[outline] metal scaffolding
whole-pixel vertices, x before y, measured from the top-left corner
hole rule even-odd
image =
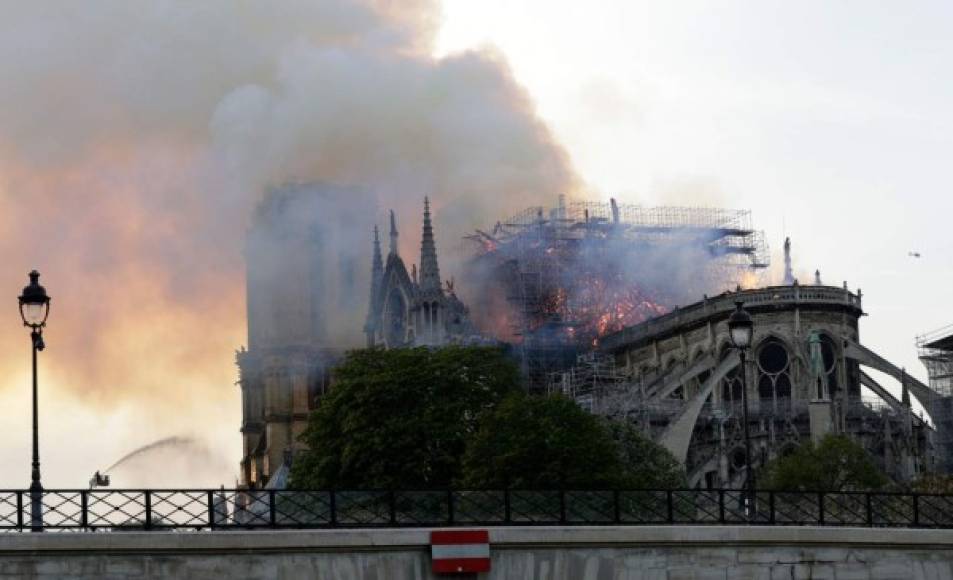
[[[953,325],[951,325],[917,337],[917,345],[921,362],[925,365],[929,376],[930,387],[940,395],[945,396],[953,395]]]
[[[928,401],[923,401],[936,428],[935,445],[939,451],[937,460],[939,471],[945,473],[953,473],[953,454],[948,450],[953,449],[953,324],[917,337],[916,341],[921,361],[927,369],[931,389],[933,393]]]
[[[547,373],[573,363],[576,353],[590,349],[601,336],[659,315],[678,305],[699,300],[705,293],[717,293],[743,285],[758,285],[769,264],[769,252],[762,233],[752,228],[750,211],[709,208],[675,207],[648,207],[607,202],[566,201],[561,195],[557,207],[533,206],[497,224],[489,231],[478,230],[464,239],[470,244],[471,268],[486,285],[483,297],[496,291],[493,284],[502,288],[509,310],[504,317],[512,333],[506,337],[522,344],[524,372],[537,387],[544,387]],[[494,307],[483,303],[477,310],[493,313]]]

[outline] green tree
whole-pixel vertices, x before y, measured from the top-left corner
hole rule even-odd
[[[816,445],[812,442],[804,443],[792,454],[779,458],[766,466],[765,471],[760,480],[760,487],[779,490],[825,491],[874,490],[883,487],[888,481],[873,462],[867,452],[859,445],[844,435],[827,435]]]
[[[458,473],[467,440],[477,430],[479,416],[519,386],[519,371],[499,348],[451,346],[439,349],[371,349],[352,351],[335,371],[335,385],[312,414],[301,439],[309,448],[294,459],[290,483],[292,487],[317,489],[422,488],[449,486]]]
[[[573,401],[562,396],[543,397],[514,393],[483,417],[479,429],[467,447],[463,463],[463,485],[481,488],[501,488],[506,486],[525,489],[552,489],[560,486],[580,488],[611,487],[621,483],[625,471],[618,448],[601,419],[584,411]]]
[[[614,420],[605,420],[605,425],[617,446],[617,451],[620,455],[624,471],[620,485],[630,489],[673,489],[688,487],[684,467],[669,450],[646,437],[629,422]]]

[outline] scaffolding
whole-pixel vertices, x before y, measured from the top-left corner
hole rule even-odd
[[[489,231],[479,230],[464,238],[473,257],[469,268],[484,288],[480,300],[502,288],[509,311],[505,317],[511,334],[505,337],[521,344],[525,373],[535,387],[545,387],[548,373],[572,364],[577,353],[592,348],[601,336],[665,313],[674,306],[699,300],[706,293],[716,294],[740,285],[758,285],[769,264],[769,252],[762,233],[752,228],[750,211],[693,207],[649,207],[608,202],[567,201],[561,195],[557,207],[533,206],[497,224]],[[477,310],[493,317],[494,305],[481,304]]]
[[[561,371],[549,373],[548,394],[562,394],[572,399],[584,409],[596,415],[623,419],[636,425],[648,436],[654,437],[684,409],[685,401],[677,398],[660,399],[646,395],[646,387],[641,378],[634,380],[629,372],[616,364],[614,357],[593,351],[577,356],[574,366]]]
[[[929,376],[930,387],[941,396],[948,396],[953,395],[953,325],[951,325],[917,337],[917,345],[920,359],[926,368]]]
[[[937,458],[938,471],[942,473],[953,473],[953,455],[950,451],[953,447],[953,324],[916,337],[916,343],[921,361],[927,369],[932,394],[929,401],[922,401],[930,415],[936,429],[935,446],[938,451]]]
[[[532,242],[544,238],[569,243],[592,237],[613,238],[657,244],[676,242],[694,241],[710,248],[714,257],[730,256],[729,265],[759,270],[764,269],[770,265],[768,248],[762,232],[753,229],[750,211],[718,208],[665,206],[650,207],[624,204],[582,201],[566,202],[562,201],[555,209],[538,206],[530,207],[502,222],[498,222],[490,234],[479,230],[465,238],[476,243],[479,251],[492,252],[507,244]]]

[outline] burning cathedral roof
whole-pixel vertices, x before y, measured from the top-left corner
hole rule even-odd
[[[472,258],[467,265],[468,280],[480,302],[472,308],[482,329],[504,340],[520,341],[545,339],[587,345],[596,343],[600,337],[669,311],[672,307],[701,299],[704,294],[714,294],[740,286],[755,286],[770,262],[762,233],[753,229],[749,211],[710,208],[656,207],[580,201],[566,203],[562,197],[556,208],[531,207],[487,230],[478,230],[465,238],[471,245]]]

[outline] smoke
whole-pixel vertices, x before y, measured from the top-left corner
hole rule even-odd
[[[29,344],[11,301],[34,266],[54,299],[40,371],[44,397],[70,396],[105,419],[118,408],[132,416],[114,424],[156,436],[171,429],[200,434],[218,452],[237,462],[239,413],[232,350],[245,340],[242,244],[251,211],[267,187],[289,181],[319,181],[367,190],[373,198],[364,210],[377,219],[392,205],[401,216],[402,252],[411,256],[418,239],[420,203],[424,194],[432,197],[442,260],[457,236],[499,214],[573,190],[578,184],[565,154],[536,115],[532,103],[499,55],[486,50],[433,59],[430,52],[439,15],[435,2],[333,1],[284,0],[280,2],[159,0],[144,4],[113,0],[82,3],[4,2],[0,33],[0,247],[4,268],[0,276],[11,303],[0,318],[0,393],[24,389]],[[125,433],[95,433],[81,443],[70,437],[69,416],[44,420],[58,436],[47,457],[55,476],[57,455],[79,449],[114,454]],[[369,249],[370,231],[357,231],[336,243]],[[26,446],[9,443],[3,454],[19,462]],[[27,418],[27,408],[10,413]]]

